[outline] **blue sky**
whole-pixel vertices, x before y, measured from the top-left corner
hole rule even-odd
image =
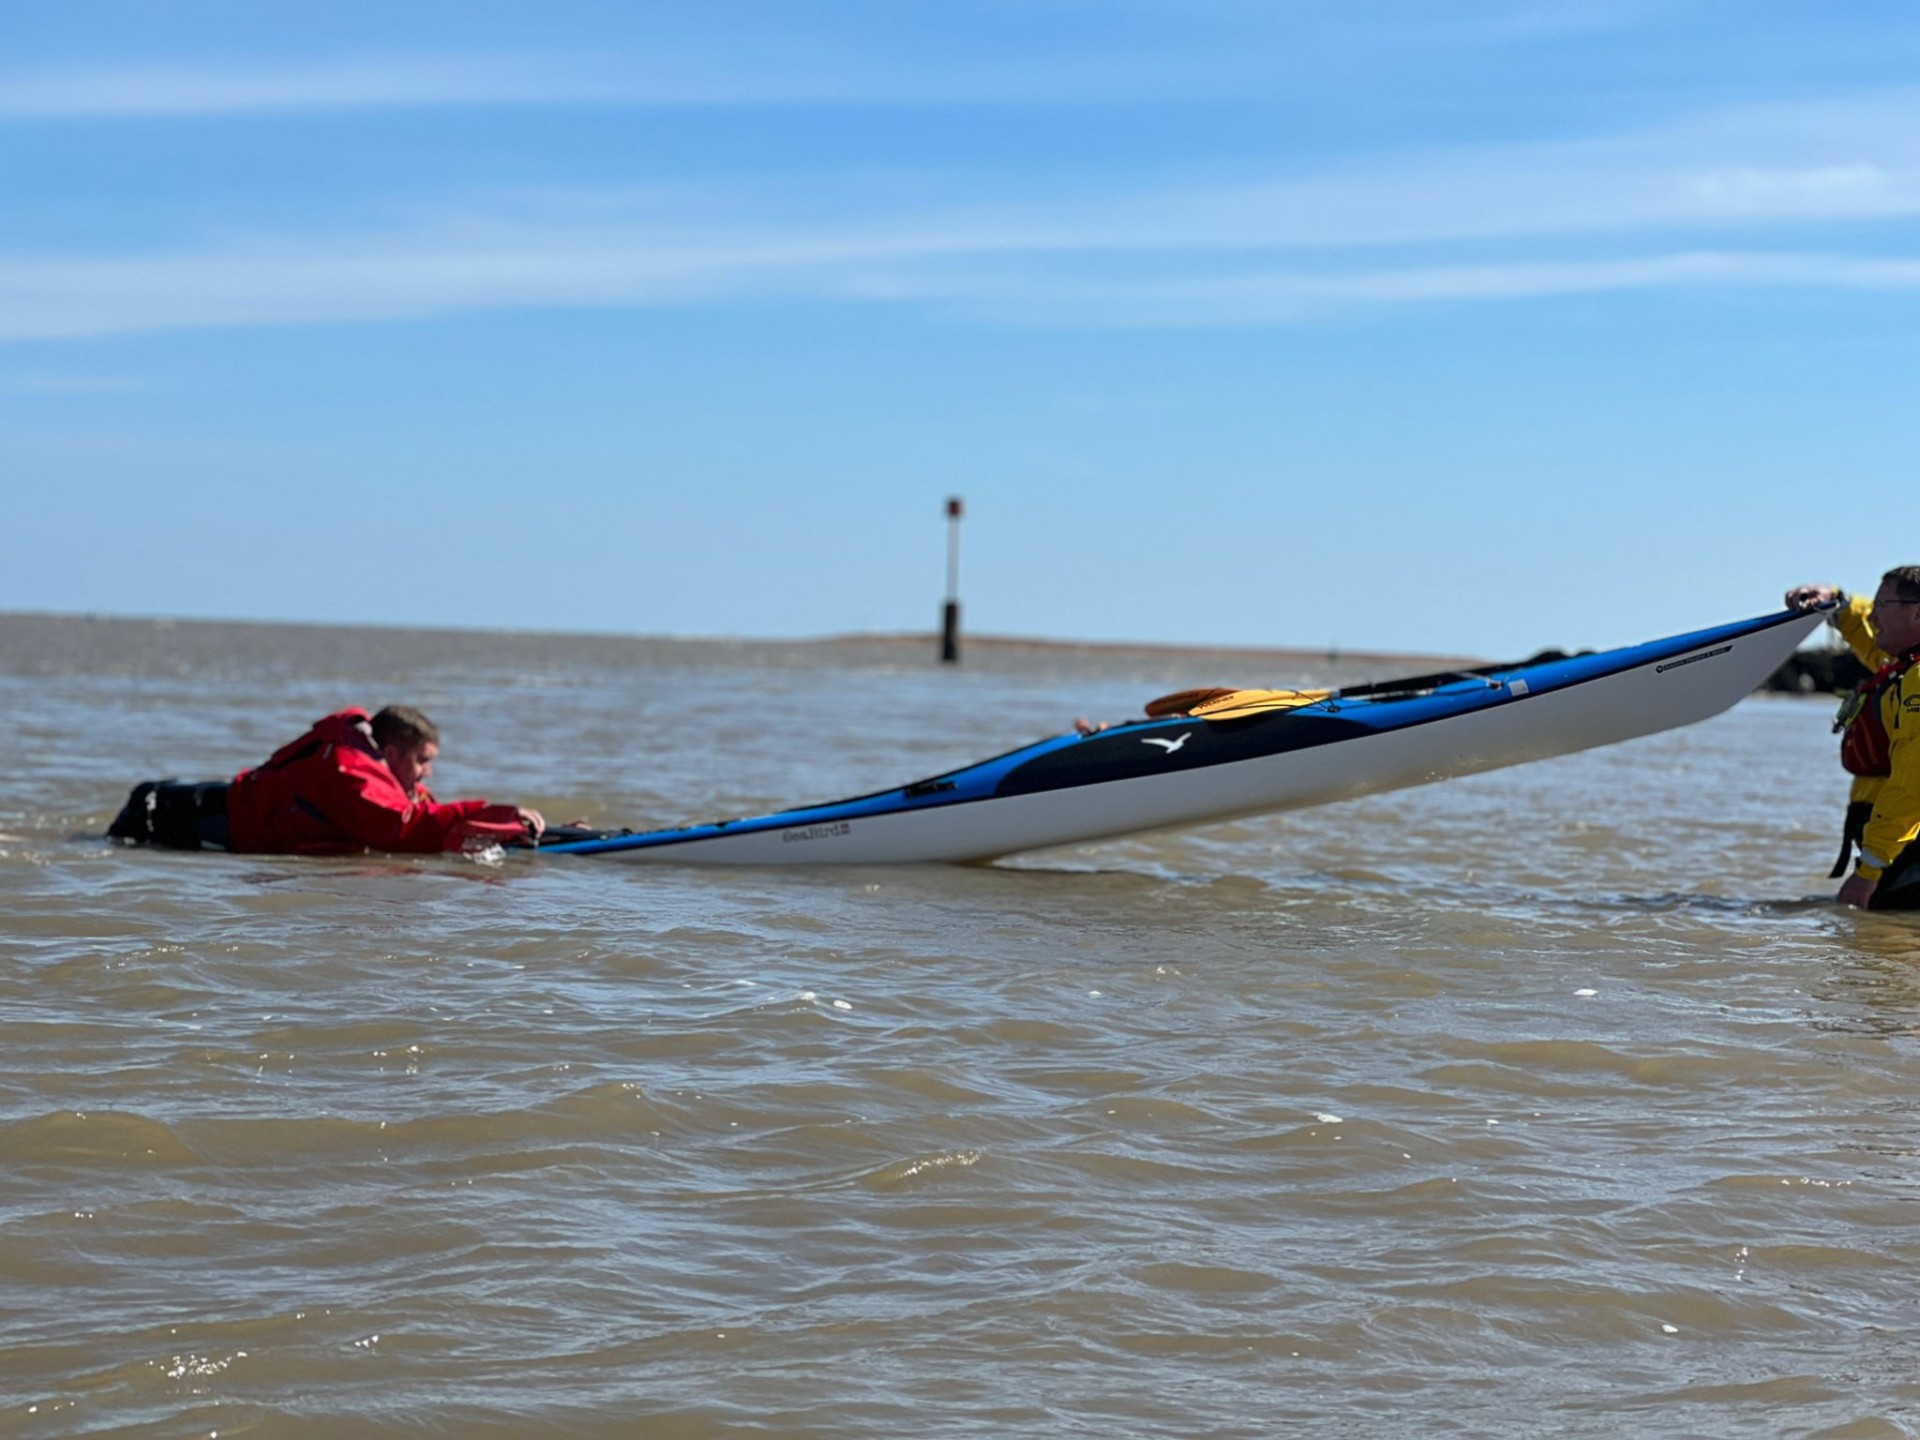
[[[1910,5],[1591,0],[1314,6],[1244,0],[625,4],[8,3],[0,25],[0,608],[780,637],[932,628],[943,588],[945,496],[968,499],[961,582],[970,629],[1051,637],[1504,654],[1628,641],[1768,610],[1793,580],[1862,584],[1920,553],[1908,531],[1920,444],[1920,12]]]

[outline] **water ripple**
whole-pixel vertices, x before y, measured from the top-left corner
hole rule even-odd
[[[495,786],[563,813],[647,822],[854,792],[965,761],[1044,732],[1102,695],[1119,708],[1228,662],[1209,656],[1178,676],[1094,652],[934,674],[878,649],[275,630],[91,626],[0,616],[0,695],[24,733],[85,741],[25,747],[0,809],[0,1434],[546,1435],[1251,1434],[1895,1434],[1912,1408],[1913,1157],[1920,1153],[1920,928],[1818,902],[1840,792],[1819,707],[1752,703],[1711,724],[1631,746],[1340,807],[967,868],[734,874],[523,857],[321,861],[156,855],[89,840],[142,773],[224,774],[334,703],[411,693],[447,727],[446,790]],[[782,730],[734,700],[776,696]]]

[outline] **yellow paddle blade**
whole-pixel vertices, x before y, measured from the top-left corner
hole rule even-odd
[[[1294,689],[1280,690],[1247,689],[1234,691],[1196,706],[1190,713],[1196,718],[1217,721],[1240,718],[1257,714],[1295,709],[1321,702],[1329,698],[1333,692],[1329,689],[1301,690]]]
[[[1230,687],[1212,687],[1185,690],[1160,697],[1147,703],[1144,713],[1149,718],[1192,715],[1196,705],[1243,693]]]
[[[1294,709],[1326,700],[1334,692],[1325,689],[1307,690],[1238,689],[1217,687],[1188,690],[1161,697],[1148,703],[1145,712],[1150,719],[1183,715],[1210,720],[1227,720],[1256,714]]]

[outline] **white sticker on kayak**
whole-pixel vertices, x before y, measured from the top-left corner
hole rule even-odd
[[[1529,693],[1529,683],[1522,679],[1515,679],[1509,683],[1509,691],[1514,697],[1524,696]]]
[[[782,843],[790,843],[842,837],[851,834],[852,822],[841,821],[816,824],[782,831]]]

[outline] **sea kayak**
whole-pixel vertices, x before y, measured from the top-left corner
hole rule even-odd
[[[1539,662],[1434,675],[1334,692],[1201,692],[1188,708],[1086,734],[1061,734],[965,767],[872,794],[750,817],[644,832],[555,837],[541,852],[635,860],[763,866],[984,861],[1020,852],[1330,803],[1607,745],[1690,724],[1720,713],[1760,686],[1823,619],[1821,612],[1781,612],[1628,647]]]

